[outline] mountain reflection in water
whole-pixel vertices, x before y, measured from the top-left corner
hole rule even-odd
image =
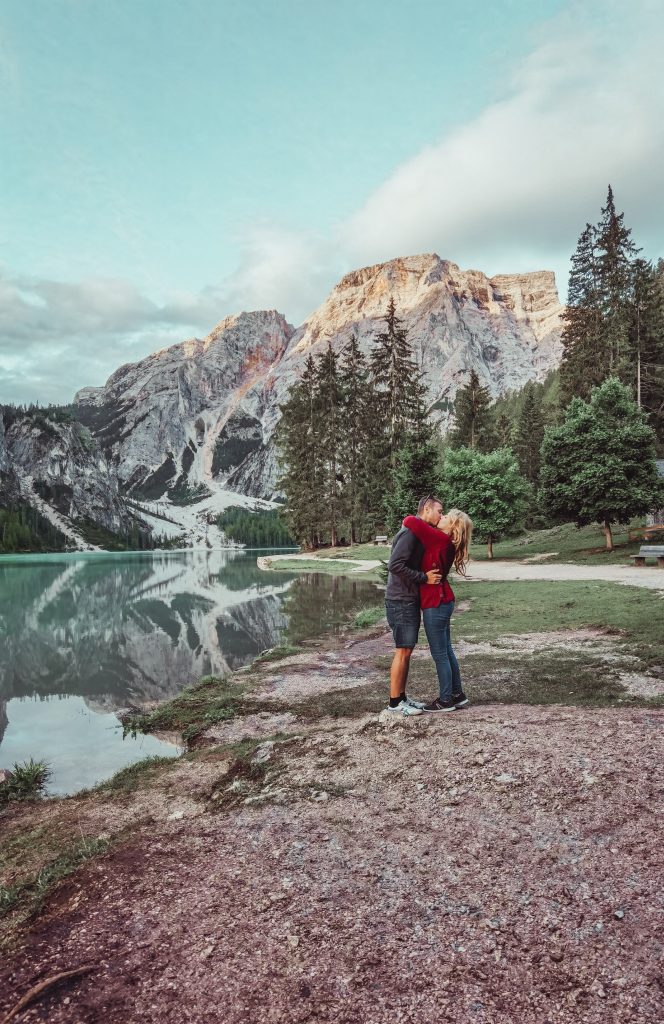
[[[90,712],[107,713],[121,707],[165,700],[206,674],[223,675],[251,661],[260,652],[281,642],[295,643],[335,627],[353,611],[380,600],[380,593],[368,581],[317,574],[299,576],[258,570],[255,552],[225,550],[81,555],[73,554],[0,558],[0,767],[7,766],[1,738],[12,725],[12,707],[17,700],[80,697]],[[32,749],[27,721],[20,746],[25,757],[41,757],[40,749]],[[58,720],[57,729],[67,728]]]

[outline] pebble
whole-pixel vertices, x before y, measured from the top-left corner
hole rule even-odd
[[[180,810],[177,810],[168,815],[167,820],[172,821],[182,820],[184,817],[184,811]]]
[[[615,911],[614,916],[618,919],[623,919],[625,915],[625,914],[624,910],[620,909]]]

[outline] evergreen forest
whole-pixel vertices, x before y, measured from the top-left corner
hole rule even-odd
[[[393,535],[422,495],[437,494],[447,507],[460,506],[475,519],[475,537],[486,542],[491,557],[493,542],[525,527],[549,526],[559,522],[600,523],[604,527],[607,550],[613,550],[611,525],[651,514],[664,505],[664,495],[655,460],[664,450],[664,259],[654,264],[643,259],[610,188],[597,225],[585,224],[572,257],[568,303],[563,316],[562,365],[543,382],[530,382],[520,391],[495,400],[474,369],[456,395],[450,431],[442,438],[430,423],[425,390],[412,345],[392,298],[368,356],[360,350],[355,333],[338,354],[329,344],[317,357],[309,356],[304,374],[282,406],[277,440],[285,505],[283,514],[291,535],[306,549],[367,541],[379,534]]]

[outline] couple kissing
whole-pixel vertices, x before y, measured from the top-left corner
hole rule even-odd
[[[394,539],[388,566],[388,579],[385,599],[387,620],[392,631],[396,650],[391,667],[389,712],[406,715],[454,711],[470,704],[462,689],[459,665],[451,643],[450,622],[455,605],[455,597],[447,578],[452,566],[458,574],[465,575],[473,524],[464,512],[454,508],[444,515],[442,503],[432,494],[419,500],[417,516],[407,516]],[[436,668],[439,686],[439,695],[428,703],[413,700],[405,693],[411,655],[417,642],[421,618]]]

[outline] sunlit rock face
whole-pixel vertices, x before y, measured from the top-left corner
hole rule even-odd
[[[123,485],[138,497],[157,498],[170,488],[223,487],[247,495],[270,498],[278,493],[278,473],[273,437],[283,403],[310,353],[317,355],[328,342],[339,352],[355,329],[365,352],[381,329],[391,296],[407,330],[428,390],[431,415],[443,431],[449,426],[453,399],[473,368],[494,397],[543,377],[561,362],[561,307],[553,273],[546,271],[489,278],[479,271],[466,271],[434,254],[402,258],[348,273],[304,324],[296,330],[276,311],[245,313],[222,321],[206,339],[184,342],[117,370],[102,389],[85,388],[76,397],[82,420],[90,426],[116,465]]]
[[[0,432],[0,504],[24,503],[35,508],[65,535],[72,548],[86,548],[91,546],[82,541],[76,530],[77,521],[89,520],[115,533],[124,533],[139,521],[120,495],[117,473],[90,432],[78,423],[56,422],[44,416],[36,419],[26,416],[17,419]]]

